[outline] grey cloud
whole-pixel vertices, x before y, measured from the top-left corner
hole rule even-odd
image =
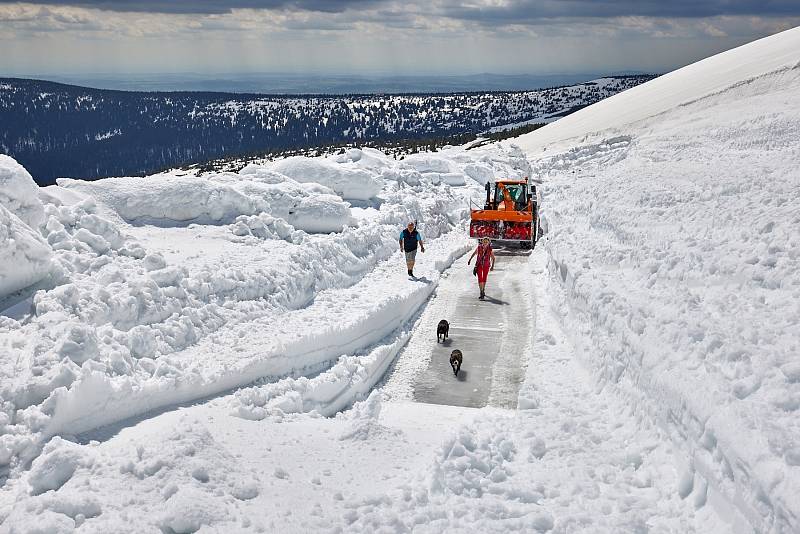
[[[234,0],[230,1],[210,0],[55,0],[24,0],[27,3],[56,6],[70,6],[92,8],[109,11],[126,12],[142,12],[184,14],[220,14],[229,13],[234,9],[283,9],[313,11],[331,13],[341,12],[350,7],[367,6],[382,3],[383,0]],[[0,4],[16,4],[19,0],[0,0]]]
[[[626,16],[638,16],[660,18],[697,18],[718,16],[757,15],[761,16],[780,15],[800,15],[800,3],[796,0],[614,0],[512,0],[502,5],[490,5],[482,6],[478,4],[464,5],[463,3],[446,1],[440,4],[441,14],[453,18],[489,24],[527,24],[544,19],[569,18],[602,18]]]
[[[426,7],[435,13],[458,19],[475,21],[490,24],[529,23],[539,19],[580,17],[591,18],[626,16],[671,17],[686,17],[693,18],[726,15],[800,15],[800,1],[792,0],[511,0],[502,4],[481,6],[480,1],[467,4],[449,0],[417,3],[417,7]],[[298,10],[337,13],[352,7],[373,7],[379,4],[386,4],[387,0],[139,0],[25,0],[29,3],[62,6],[77,6],[110,11],[199,14],[222,14],[238,8]],[[0,4],[11,4],[20,2],[13,0],[0,0]]]

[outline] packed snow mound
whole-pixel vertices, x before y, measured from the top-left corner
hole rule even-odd
[[[301,183],[264,165],[254,164],[249,164],[236,174],[224,173],[209,176],[214,180],[227,183],[235,183],[243,187],[253,183],[259,186],[274,186],[274,189],[267,188],[261,191],[269,191],[271,194],[267,199],[272,204],[280,201],[274,197],[282,193],[297,196],[316,193],[323,194],[336,194],[334,190],[321,184],[311,182]]]
[[[353,222],[349,203],[345,201],[330,188],[316,183],[302,183],[265,167],[251,164],[235,175],[228,174],[212,175],[209,179],[232,185],[236,190],[253,199],[258,199],[260,205],[270,216],[286,220],[297,229],[310,233],[321,233],[338,232]]]
[[[44,212],[42,203],[39,198],[39,189],[31,176],[26,169],[10,156],[0,154],[0,206],[4,207],[19,218],[23,223],[36,229],[44,220]]]
[[[12,293],[42,280],[51,270],[52,249],[40,234],[24,223],[16,216],[0,204],[0,247],[3,251],[0,257],[0,299]]]
[[[56,185],[52,185],[39,188],[39,197],[43,204],[52,204],[56,206],[73,206],[87,200],[89,196],[74,190],[70,190]]]
[[[89,182],[71,179],[58,179],[58,185],[93,197],[104,205],[109,207],[126,222],[166,224],[195,222],[206,223],[230,223],[241,215],[250,215],[267,210],[267,204],[238,191],[233,187],[203,178],[184,176],[157,175],[143,178],[110,178],[97,182]]]
[[[329,158],[333,161],[340,164],[353,164],[359,168],[375,172],[379,172],[381,169],[392,166],[396,163],[393,158],[376,149],[366,147],[364,148],[349,148],[342,154]]]
[[[586,137],[609,129],[624,130],[626,126],[719,92],[768,74],[797,67],[800,63],[800,26],[753,42],[703,60],[661,76],[653,80],[610,97],[519,138],[515,141],[530,154],[537,154],[544,150],[568,146],[564,140]]]
[[[70,179],[59,179],[59,188],[92,197],[128,223],[167,226],[198,224],[237,224],[237,232],[242,232],[241,217],[257,217],[262,214],[286,220],[297,229],[312,233],[341,231],[352,219],[349,204],[334,194],[333,190],[322,185],[300,183],[286,176],[260,166],[247,166],[240,174],[224,173],[199,177],[164,174],[141,178],[112,178],[97,182],[87,182]]]
[[[800,375],[796,363],[800,337],[797,290],[800,285],[798,167],[800,153],[800,29],[794,29],[706,60],[581,111],[521,140],[533,153],[545,142],[573,138],[572,146],[538,155],[533,174],[543,177],[547,189],[542,215],[547,219],[551,276],[563,292],[560,321],[576,334],[587,366],[670,433],[689,459],[680,494],[708,486],[742,512],[758,532],[800,532]],[[609,116],[619,110],[625,120]]]
[[[292,225],[311,233],[318,233],[341,232],[348,224],[352,223],[352,214],[348,204],[342,202],[340,197],[333,195],[315,195],[300,199],[289,211],[288,220]]]
[[[382,185],[373,173],[355,166],[324,159],[295,156],[274,163],[271,169],[302,183],[313,182],[323,185],[332,189],[345,200],[368,200],[380,192]]]
[[[412,154],[402,158],[402,163],[416,170],[421,173],[438,173],[438,174],[454,172],[458,170],[456,165],[449,159],[431,154]]]

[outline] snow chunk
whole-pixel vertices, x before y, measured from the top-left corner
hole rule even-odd
[[[472,163],[464,166],[464,173],[477,182],[482,185],[495,180],[494,171],[490,166],[480,163]]]
[[[373,391],[365,401],[356,404],[349,415],[351,419],[346,430],[340,435],[340,440],[366,441],[377,434],[390,432],[378,423],[381,409],[381,393],[377,391]]]
[[[445,173],[428,173],[424,175],[434,183],[443,183],[452,186],[464,186],[466,182],[464,174],[457,172],[449,172]]]
[[[57,352],[62,356],[66,356],[79,365],[95,357],[98,353],[97,338],[94,328],[88,325],[76,324],[68,328],[63,338],[57,348]]]
[[[219,506],[210,495],[200,489],[189,486],[181,488],[167,500],[167,510],[161,518],[160,524],[163,529],[179,534],[196,532],[202,527],[227,519],[227,514],[224,509]]]
[[[73,519],[65,515],[48,510],[42,510],[36,517],[34,524],[30,524],[30,519],[25,523],[21,520],[17,521],[18,528],[11,528],[9,532],[23,532],[26,534],[71,534],[75,532],[76,523]],[[9,527],[13,527],[13,521],[17,518],[13,516],[9,519],[10,524]]]
[[[44,211],[42,203],[39,197],[39,188],[25,168],[12,158],[6,155],[0,154],[0,206],[4,207],[17,216],[26,225],[36,228],[44,222]]]
[[[45,447],[42,454],[33,462],[32,467],[28,475],[28,480],[31,495],[37,495],[50,490],[56,490],[62,487],[73,475],[78,467],[85,467],[93,464],[93,457],[87,454],[86,448],[58,437],[54,437]]]
[[[339,197],[332,195],[318,195],[316,196],[303,198],[295,205],[289,213],[288,221],[296,228],[312,233],[319,233],[340,232],[353,219],[348,203],[343,203]]]
[[[37,232],[4,207],[0,205],[0,247],[4,251],[0,261],[0,298],[42,280],[51,271],[52,249]]]
[[[492,429],[464,426],[447,442],[442,445],[431,483],[432,490],[439,492],[446,491],[475,498],[482,496],[490,484],[503,481],[508,477],[507,465],[514,457],[516,450],[514,443],[501,432],[491,432]]]
[[[332,157],[331,160],[337,163],[351,163],[360,168],[372,171],[377,173],[384,169],[395,166],[397,162],[379,150],[372,148],[349,148],[342,154]]]
[[[296,156],[279,161],[273,165],[272,169],[302,183],[313,182],[329,187],[346,200],[368,200],[380,192],[382,185],[373,173],[353,166],[338,164],[333,161],[321,159],[314,159],[301,156]]]
[[[428,154],[413,154],[404,158],[402,162],[421,173],[434,173],[445,174],[458,171],[453,162],[449,159]]]
[[[273,217],[267,214],[263,213],[256,216],[241,216],[237,218],[235,223],[232,227],[232,232],[238,236],[245,236],[250,235],[262,239],[281,239],[291,241],[296,229],[282,219]]]

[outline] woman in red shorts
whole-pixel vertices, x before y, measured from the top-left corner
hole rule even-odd
[[[480,293],[479,299],[483,300],[485,296],[485,286],[489,271],[494,269],[495,257],[488,237],[484,237],[480,241],[479,245],[469,258],[468,265],[477,254],[476,266],[474,271],[478,278]]]

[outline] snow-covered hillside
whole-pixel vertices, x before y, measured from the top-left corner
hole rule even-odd
[[[797,28],[715,56],[613,97],[518,140],[547,186],[545,208],[549,232],[546,244],[555,288],[564,296],[558,312],[580,343],[582,358],[604,386],[620,391],[642,415],[654,419],[685,453],[685,493],[714,490],[732,507],[743,511],[758,532],[797,532],[800,528],[800,233],[800,32]]]

